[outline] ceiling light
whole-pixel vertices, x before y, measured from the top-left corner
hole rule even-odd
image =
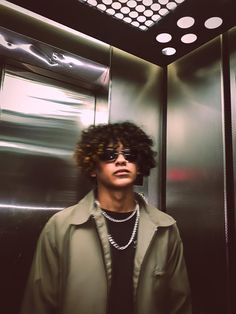
[[[133,0],[131,0],[127,2],[127,6],[131,8],[133,8],[137,6],[137,2]]]
[[[156,40],[161,43],[165,43],[169,42],[172,38],[172,36],[168,33],[160,33],[162,34],[158,34],[156,37]]]
[[[156,14],[152,16],[151,19],[156,22],[160,20],[161,18],[161,16],[157,14]]]
[[[151,8],[153,11],[157,11],[161,9],[161,5],[159,3],[155,3],[151,5]]]
[[[176,49],[172,47],[167,47],[162,49],[162,54],[167,55],[167,56],[174,55],[176,53]]]
[[[153,3],[153,1],[151,0],[144,0],[142,1],[145,6],[151,6]]]
[[[207,19],[204,24],[206,28],[210,29],[214,29],[220,27],[223,22],[223,20],[219,17],[212,17],[208,19]]]
[[[112,5],[113,8],[117,10],[119,10],[121,7],[121,3],[119,2],[113,2]]]
[[[127,14],[130,12],[130,8],[126,7],[122,7],[120,11],[122,12],[120,13]]]
[[[108,8],[106,11],[108,14],[113,15],[115,14],[115,10],[111,8]]]
[[[159,3],[163,5],[167,4],[169,1],[170,0],[158,0]]]
[[[190,28],[195,22],[194,18],[189,16],[185,16],[185,17],[180,18],[177,22],[178,27],[186,29],[184,28]]]
[[[173,10],[177,7],[177,4],[174,2],[169,2],[166,7],[168,8],[166,9]]]
[[[190,34],[186,34],[181,37],[181,40],[182,42],[187,44],[192,43],[196,41],[197,37],[195,34],[189,33]]]
[[[142,30],[146,30],[154,25],[161,19],[172,11],[180,4],[186,0],[183,0],[126,0],[77,0],[83,3],[101,11],[119,20],[127,23]],[[149,20],[146,19],[149,18]]]
[[[169,12],[170,11],[165,8],[163,8],[159,10],[159,14],[162,16],[164,16],[168,14]]]

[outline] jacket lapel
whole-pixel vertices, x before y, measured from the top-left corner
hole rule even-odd
[[[137,245],[135,256],[134,265],[134,275],[133,279],[134,289],[134,294],[136,294],[137,284],[138,286],[138,280],[140,273],[142,263],[145,255],[153,237],[156,231],[157,227],[150,219],[146,211],[147,210],[141,210],[140,213],[140,218],[138,230]]]

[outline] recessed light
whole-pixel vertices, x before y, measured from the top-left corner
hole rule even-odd
[[[153,3],[153,1],[151,0],[144,0],[142,1],[145,6],[151,6]]]
[[[146,9],[144,5],[138,5],[135,9],[137,10],[135,11],[142,12],[146,10],[144,9]]]
[[[158,34],[156,37],[156,40],[161,43],[166,43],[170,41],[171,41],[172,37],[169,33],[160,33],[162,34]]]
[[[144,31],[145,31],[149,28],[143,25],[142,25],[138,27],[140,28],[140,29]]]
[[[125,18],[123,17],[125,16],[121,13],[117,13],[115,14],[116,18],[121,19]]]
[[[140,23],[136,21],[133,21],[131,24],[136,27],[139,27],[140,25]]]
[[[137,18],[138,17],[138,13],[135,11],[131,11],[129,14],[130,17],[133,18]],[[137,24],[131,24],[135,26]]]
[[[151,20],[147,20],[146,22],[145,20],[145,25],[149,27],[153,24],[153,21]]]
[[[106,10],[107,13],[111,15],[114,15],[115,14],[115,10],[111,8],[110,8]]]
[[[146,10],[142,13],[147,17],[149,17],[153,15],[153,11],[151,10]]]
[[[116,9],[114,10],[119,10],[121,7],[121,3],[117,2],[113,2],[115,3],[112,3],[112,8]],[[92,0],[92,1],[93,1],[94,0]]]
[[[195,34],[191,33],[187,34],[186,34],[181,37],[181,40],[182,42],[187,44],[192,43],[196,41],[197,37]]]
[[[177,4],[176,3],[171,1],[172,2],[170,2],[166,5],[167,9],[172,10],[174,10],[177,6]]]
[[[195,21],[194,18],[189,16],[186,16],[181,18],[177,21],[177,25],[181,28],[189,28],[194,25]]]
[[[137,19],[138,22],[142,23],[146,21],[146,17],[144,16],[139,16]]]
[[[162,54],[167,55],[167,56],[174,55],[176,53],[176,49],[172,47],[167,47],[162,49]]]
[[[152,20],[156,22],[161,19],[161,16],[157,14],[154,14],[151,18]]]
[[[161,5],[157,3],[155,3],[151,5],[151,9],[154,11],[157,11],[161,9]]]
[[[106,5],[111,5],[112,4],[112,0],[102,0],[102,2]]]
[[[204,24],[206,28],[210,29],[214,29],[220,27],[223,22],[222,18],[218,17],[212,17],[208,19],[207,19]]]
[[[137,2],[133,0],[131,0],[127,2],[127,6],[131,8],[133,8],[137,6]]]
[[[120,11],[122,12],[120,13],[127,14],[130,12],[130,8],[126,7],[122,7]]]
[[[168,14],[169,12],[167,9],[163,8],[159,10],[159,14],[162,16],[164,16]]]
[[[158,0],[159,3],[163,5],[167,4],[169,1],[170,0]]]
[[[97,5],[97,1],[95,0],[89,0],[86,2],[93,6],[96,6]]]
[[[97,7],[99,10],[104,11],[105,11],[107,7],[103,4],[98,4]]]

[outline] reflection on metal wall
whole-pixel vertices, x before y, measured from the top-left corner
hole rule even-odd
[[[160,166],[160,159],[162,143],[161,142],[161,117],[163,90],[163,69],[157,66],[133,56],[118,49],[113,48],[111,63],[111,78],[112,76],[111,93],[110,120],[111,122],[128,120],[138,124],[140,126],[153,138],[155,145],[155,149],[158,150],[158,161]],[[149,178],[145,178],[142,185],[136,187],[137,190],[143,193],[152,204],[158,205],[159,200],[160,187],[158,181],[159,171],[158,167],[153,169]]]
[[[33,68],[32,66],[40,67],[43,69],[53,71],[54,75],[60,76],[64,82],[66,79],[76,83],[76,85],[84,86],[90,89],[101,89],[106,90],[109,82],[109,69],[108,67],[93,61],[52,46],[34,39],[30,38],[18,33],[11,31],[0,26],[0,55],[2,58],[20,61],[21,63],[25,63],[25,67]]]
[[[33,12],[26,10],[7,1],[0,1],[0,25],[6,29],[29,37],[36,40],[40,47],[42,43],[45,43],[62,50],[71,53],[80,58],[85,58],[88,60],[92,60],[100,64],[109,66],[109,45],[103,42],[67,27]]]
[[[92,92],[64,84],[24,71],[16,71],[8,69],[4,73],[1,90],[0,153],[0,242],[1,249],[0,254],[1,265],[0,270],[1,282],[0,286],[1,302],[1,312],[12,314],[18,314],[24,287],[30,266],[35,246],[39,233],[48,219],[56,211],[77,202],[92,186],[78,172],[73,161],[73,150],[82,129],[95,122],[95,98]]]
[[[233,225],[232,223],[233,233],[232,250],[231,255],[232,263],[231,261],[232,272],[231,285],[232,295],[233,305],[232,303],[233,312],[236,312],[236,254],[236,26],[229,33],[230,63],[230,69],[231,73],[230,74],[231,96],[232,128],[232,139],[233,161],[233,183],[234,185],[232,189],[234,194],[233,204],[231,210],[233,212],[234,218]]]
[[[234,169],[234,189],[235,199],[234,206],[236,203],[236,27],[230,31],[230,60],[231,80],[231,100],[232,112],[232,116],[233,144],[233,149]],[[235,214],[235,222],[236,220],[236,213]],[[235,207],[235,212],[236,212],[236,208]]]
[[[4,76],[1,95],[1,136],[0,140],[1,154],[0,173],[1,177],[0,206],[11,205],[42,205],[48,207],[63,207],[78,200],[77,181],[77,174],[72,162],[73,150],[82,128],[94,123],[95,109],[95,98],[91,93],[85,90],[74,90],[46,81],[39,77],[33,81],[7,71]]]
[[[224,201],[224,172],[222,121],[221,98],[221,73],[220,40],[217,39],[186,57],[173,64],[169,67],[168,95],[167,146],[167,189],[166,193],[167,211],[175,217],[179,225],[184,241],[186,257],[192,287],[194,314],[228,314],[227,285],[227,273]]]

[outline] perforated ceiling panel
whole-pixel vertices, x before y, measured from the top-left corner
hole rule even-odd
[[[133,54],[146,60],[162,66],[167,65],[184,55],[190,52],[236,25],[236,0],[118,0],[70,0],[58,1],[54,0],[48,1],[14,0],[11,2],[86,34],[113,46]]]

